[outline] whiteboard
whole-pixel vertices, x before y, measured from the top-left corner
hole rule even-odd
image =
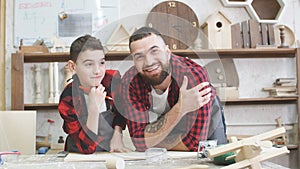
[[[59,26],[59,21],[61,21],[58,16],[60,12],[65,12],[71,16],[73,14],[80,15],[84,15],[91,14],[91,29],[84,29],[75,31],[83,33],[81,34],[92,34],[100,30],[104,26],[110,23],[119,19],[119,12],[120,0],[87,0],[89,1],[81,0],[15,0],[14,7],[14,46],[17,47],[20,45],[20,40],[23,39],[23,45],[31,45],[37,40],[43,39],[47,45],[51,46],[51,40],[55,37],[64,41],[69,45],[77,36],[66,36],[60,37],[58,26]],[[70,26],[63,29],[72,31],[75,28]],[[85,25],[84,20],[78,25]],[[76,27],[76,29],[80,29],[80,27]],[[67,22],[68,18],[65,19]]]
[[[0,111],[0,151],[9,151],[16,150],[20,152],[21,152],[21,154],[31,155],[35,154],[36,144],[36,111]]]

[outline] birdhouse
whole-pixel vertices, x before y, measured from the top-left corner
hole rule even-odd
[[[218,11],[218,12],[208,17],[206,21],[201,27],[203,31],[206,36],[206,38],[203,42],[203,46],[204,48],[213,49],[231,49],[231,22],[222,12]]]
[[[128,46],[130,34],[125,27],[121,24],[119,24],[114,31],[111,36],[108,40],[106,44],[106,48],[107,47],[109,51],[129,51],[129,47]]]

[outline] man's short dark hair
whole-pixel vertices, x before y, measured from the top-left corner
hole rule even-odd
[[[104,49],[100,40],[90,35],[85,35],[78,38],[71,44],[70,51],[70,60],[73,60],[71,61],[76,62],[77,59],[80,52],[83,52],[87,50],[104,50]]]
[[[149,27],[141,27],[141,28],[137,30],[130,36],[129,41],[129,49],[131,44],[131,43],[138,40],[142,39],[151,35],[154,34],[163,38],[160,32],[157,30],[153,28]]]

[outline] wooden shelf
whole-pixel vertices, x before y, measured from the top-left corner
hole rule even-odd
[[[214,58],[217,56],[222,59],[223,58],[243,58],[247,59],[252,58],[288,58],[295,57],[296,49],[294,48],[282,48],[278,49],[231,49],[211,50],[201,50],[197,51],[187,50],[182,50],[172,51],[176,54],[180,56],[187,56],[191,58],[195,58],[208,59],[213,57]]]
[[[24,63],[45,62],[67,62],[69,58],[69,53],[12,53],[13,60],[12,65],[12,78],[17,85],[13,88],[12,97],[12,109],[52,109],[57,108],[57,104],[28,104],[24,105],[24,101],[20,94],[20,93],[24,94],[23,91],[23,81],[20,79],[23,79]],[[238,58],[242,59],[251,58],[295,58],[298,52],[296,48],[287,48],[265,49],[253,49],[226,49],[212,50],[208,49],[198,50],[177,50],[171,51],[175,54],[181,56],[186,56],[191,58],[212,59],[220,58],[224,59],[229,58]],[[293,101],[297,101],[298,97],[292,98],[247,98],[231,99],[226,101],[226,105],[253,104],[281,104],[292,103]],[[111,51],[106,54],[106,60],[131,60],[130,53],[127,51]]]
[[[39,104],[24,104],[24,110],[41,110],[48,109],[46,110],[51,109],[57,109],[58,107],[58,103],[43,103]]]
[[[222,100],[222,102],[225,102],[225,105],[237,105],[242,104],[240,105],[251,104],[282,104],[293,103],[297,101],[298,99],[298,97],[289,97],[273,98],[270,97],[266,98],[240,98],[234,99]]]
[[[186,56],[192,58],[210,59],[213,58],[284,58],[295,57],[296,49],[294,48],[281,48],[279,49],[233,49],[211,50],[177,50],[171,51],[175,54],[181,56]],[[24,53],[24,63],[41,62],[67,62],[69,58],[69,53]],[[106,60],[131,60],[131,57],[128,51],[113,51],[106,54]]]
[[[251,104],[282,104],[293,103],[298,100],[297,99],[296,97],[286,97],[282,98],[242,98],[226,100],[227,101],[222,100],[222,102],[225,102],[225,105],[237,105],[242,104],[240,105]],[[24,109],[27,110],[31,110],[48,109],[57,109],[58,104],[56,103],[48,103],[36,104],[32,103],[34,104],[24,104]]]
[[[297,145],[287,145],[287,148],[290,150],[298,150],[299,146]]]

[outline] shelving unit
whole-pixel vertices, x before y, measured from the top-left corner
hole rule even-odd
[[[226,102],[226,105],[241,105],[241,104],[245,105],[264,104],[285,104],[294,102],[295,103],[297,102],[297,98],[295,97],[286,97],[284,98],[244,98],[234,99],[222,100],[222,102]],[[24,104],[24,110],[33,110],[50,109],[57,109],[58,104],[56,103],[46,103],[42,104]]]
[[[56,108],[57,104],[24,104],[24,81],[23,83],[24,75],[24,63],[52,62],[68,62],[69,53],[13,53],[12,56],[12,91],[11,95],[12,107],[13,110],[53,108]],[[299,49],[291,48],[285,48],[281,49],[234,49],[212,50],[201,50],[197,51],[189,50],[176,50],[172,52],[175,54],[181,56],[187,56],[191,58],[195,58],[208,59],[212,57],[219,57],[220,59],[231,58],[247,59],[252,58],[292,58],[296,57],[297,61],[297,75],[300,75],[299,69],[300,65],[299,60]],[[298,97],[287,97],[283,98],[245,98],[225,100],[226,104],[262,104],[266,103],[275,104],[279,104],[291,102],[295,102],[299,103]],[[128,52],[110,52],[106,54],[106,60],[122,60],[131,59]],[[300,110],[300,106],[298,106],[298,110]]]
[[[12,110],[28,110],[51,109],[57,109],[57,104],[24,104],[24,63],[51,62],[67,62],[70,53],[12,53],[12,86],[11,99]],[[278,49],[235,49],[213,50],[201,50],[197,51],[187,50],[177,50],[172,52],[175,54],[181,56],[187,56],[193,58],[209,59],[217,56],[221,59],[230,58],[246,59],[255,58],[296,58],[296,73],[297,77],[300,77],[300,49],[294,48],[282,48]],[[285,97],[283,98],[243,98],[226,100],[226,105],[244,105],[267,104],[297,104],[298,120],[299,123],[300,119],[300,101],[299,97]],[[106,60],[130,60],[129,52],[110,52],[106,54]],[[297,88],[300,89],[300,78],[297,78]],[[300,134],[300,126],[298,122],[298,141]],[[299,145],[295,146],[299,148]],[[299,160],[300,162],[300,155]]]

